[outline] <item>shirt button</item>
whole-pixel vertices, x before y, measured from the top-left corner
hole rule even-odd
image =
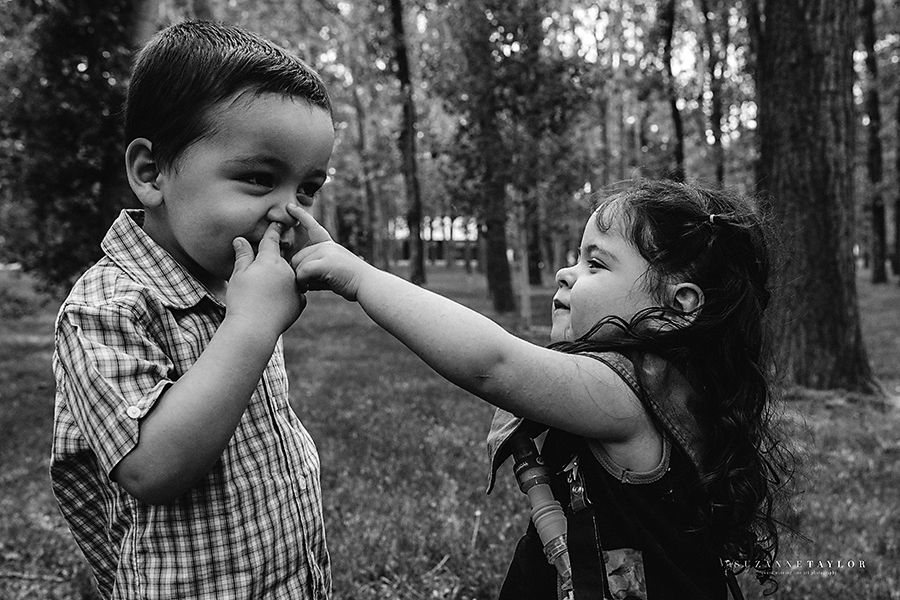
[[[138,419],[141,415],[141,409],[137,406],[129,406],[126,410],[127,416],[133,419]]]

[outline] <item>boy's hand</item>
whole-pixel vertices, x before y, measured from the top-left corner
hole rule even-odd
[[[307,212],[298,206],[288,205],[288,213],[299,221],[301,227],[305,229],[309,238],[309,244],[294,255],[291,261],[296,273],[297,283],[301,289],[328,289],[351,301],[356,301],[361,279],[366,270],[372,268],[361,259],[345,248],[334,242],[326,230]]]
[[[299,292],[291,266],[280,254],[280,235],[283,226],[275,221],[269,225],[259,243],[256,256],[251,245],[245,238],[239,237],[234,240],[235,264],[226,292],[227,317],[247,320],[254,327],[278,336],[294,323],[306,306],[306,298]]]

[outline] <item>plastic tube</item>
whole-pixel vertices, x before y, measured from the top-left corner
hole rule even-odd
[[[509,439],[514,459],[514,472],[521,491],[528,496],[532,509],[531,513],[533,522],[543,545],[544,553],[549,563],[555,566],[560,577],[562,589],[569,592],[572,588],[571,567],[567,546],[567,525],[566,518],[558,501],[554,498],[549,484],[550,480],[549,471],[538,451],[532,438],[526,433],[519,432]]]

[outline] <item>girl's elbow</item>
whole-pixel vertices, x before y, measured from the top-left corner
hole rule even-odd
[[[468,392],[486,402],[495,406],[503,407],[507,404],[504,400],[508,393],[508,386],[504,385],[502,380],[497,377],[495,373],[480,372],[471,376],[463,383],[458,385]]]

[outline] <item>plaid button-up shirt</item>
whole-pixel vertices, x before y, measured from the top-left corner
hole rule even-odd
[[[52,485],[61,510],[95,574],[104,598],[182,599],[195,598],[327,599],[331,588],[330,564],[324,536],[318,456],[313,441],[290,406],[280,339],[230,443],[212,470],[192,489],[168,505],[154,506],[141,503],[109,478],[110,471],[138,442],[140,420],[171,385],[194,364],[224,318],[225,308],[177,262],[142,231],[142,211],[123,211],[102,242],[105,256],[78,281],[58,313],[54,365],[57,388],[51,470]]]

